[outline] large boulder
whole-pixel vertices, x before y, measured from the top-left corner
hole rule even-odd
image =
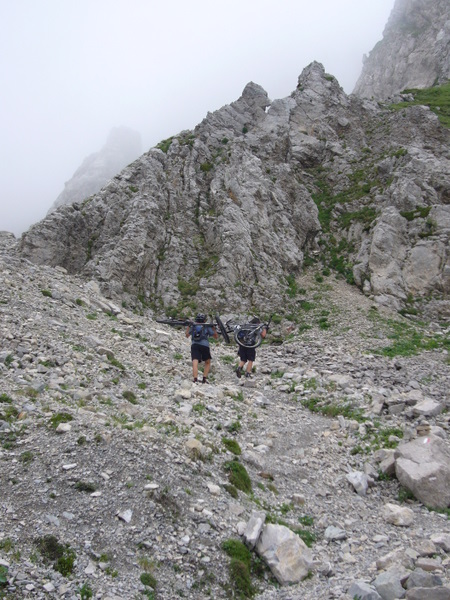
[[[398,447],[395,452],[395,465],[396,475],[401,485],[410,490],[416,498],[431,508],[447,508],[450,504],[450,450],[446,441],[434,435],[430,435],[426,437],[421,437]]]
[[[256,545],[256,550],[270,568],[273,574],[281,585],[286,585],[296,583],[307,577],[312,567],[312,556],[311,552],[301,538],[286,527],[281,525],[268,524],[264,526],[263,530]]]

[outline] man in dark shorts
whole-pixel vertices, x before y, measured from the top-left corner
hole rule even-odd
[[[215,328],[206,324],[206,315],[198,313],[193,324],[188,326],[185,333],[186,337],[191,336],[192,340],[191,349],[191,353],[193,373],[193,382],[198,383],[198,367],[199,363],[204,361],[205,365],[204,367],[202,383],[208,383],[207,378],[210,370],[211,362],[211,357],[209,343],[209,337],[218,338],[218,334]]]
[[[248,379],[251,375],[253,364],[256,358],[256,348],[247,348],[243,346],[239,345],[238,348],[238,355],[240,359],[239,365],[236,370],[236,374],[238,378],[241,378],[245,363],[247,363],[245,375]],[[261,323],[260,318],[255,317],[250,320],[250,324],[257,324]],[[265,339],[267,332],[267,328],[264,326],[261,332],[261,337]]]

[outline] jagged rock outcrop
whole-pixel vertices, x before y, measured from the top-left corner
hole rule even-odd
[[[301,272],[305,260],[321,260],[324,267],[334,268],[380,302],[399,308],[411,297],[438,296],[437,312],[442,316],[445,311],[439,303],[450,290],[449,261],[450,179],[449,134],[430,110],[416,105],[397,113],[376,103],[346,95],[335,78],[327,74],[319,63],[312,63],[300,75],[297,87],[289,97],[271,102],[262,87],[250,82],[238,100],[210,114],[192,131],[185,131],[149,151],[109,182],[99,193],[79,204],[61,207],[23,235],[18,248],[23,256],[37,263],[59,265],[99,281],[104,294],[132,303],[137,297],[156,308],[202,304],[211,309],[258,307],[267,311],[276,308],[292,309],[288,302],[295,294],[295,276]]]
[[[81,201],[99,191],[112,177],[120,172],[125,167],[141,155],[142,151],[141,137],[139,133],[126,127],[117,127],[112,129],[103,148],[99,151],[90,155],[84,159],[81,165],[75,172],[71,179],[65,183],[65,188],[59,195],[50,209],[49,213],[53,212],[59,206]]]
[[[403,90],[411,88],[425,88],[444,83],[450,78],[450,3],[446,0],[396,0],[394,8],[383,33],[383,37],[364,60],[362,72],[355,86],[354,93],[361,97],[385,99]]]

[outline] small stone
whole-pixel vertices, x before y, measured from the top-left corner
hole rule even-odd
[[[77,467],[77,463],[71,463],[69,464],[63,465],[63,470],[67,471],[75,469]]]
[[[118,513],[118,518],[123,521],[127,523],[130,523],[132,518],[132,512],[129,508],[125,510]]]

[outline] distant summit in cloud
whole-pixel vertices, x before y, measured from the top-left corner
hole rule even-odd
[[[65,183],[65,188],[59,195],[48,212],[52,212],[59,206],[81,201],[97,192],[113,177],[142,154],[142,146],[141,135],[132,129],[124,127],[115,127],[110,132],[106,142],[101,150],[86,157],[79,168],[75,172],[71,179]]]
[[[383,34],[383,40],[378,42],[365,60],[362,72],[355,86],[354,93],[361,97],[373,97],[377,99],[385,99],[406,89],[415,88],[426,88],[447,82],[450,77],[450,0],[396,0],[395,4]]]

